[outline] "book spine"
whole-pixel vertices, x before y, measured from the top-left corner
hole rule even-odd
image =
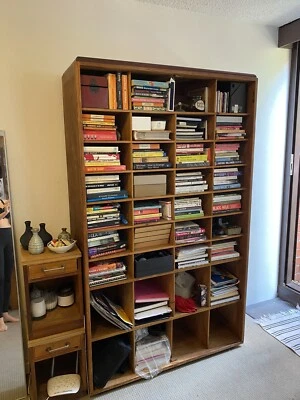
[[[83,136],[85,141],[102,140],[107,140],[116,141],[117,139],[117,137],[116,132],[95,131],[92,130],[88,130],[84,132]]]
[[[123,74],[121,79],[122,81],[122,100],[123,110],[127,110],[129,109],[128,94],[128,78],[127,74]]]
[[[115,171],[121,171],[126,170],[126,165],[112,165],[108,166],[85,166],[85,172],[98,172]]]
[[[117,105],[117,109],[121,109],[123,108],[122,95],[122,77],[121,72],[117,72],[116,75],[116,93]]]

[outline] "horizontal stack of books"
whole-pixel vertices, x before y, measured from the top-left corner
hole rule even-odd
[[[205,228],[200,227],[197,223],[190,221],[184,221],[180,222],[176,222],[175,225],[175,240],[176,244],[192,243],[199,242],[205,240],[206,240],[205,229]]]
[[[147,140],[170,140],[170,135],[171,131],[169,130],[133,130],[133,139],[136,140],[142,140],[140,141]]]
[[[240,172],[237,167],[231,167],[233,168],[214,169],[213,184],[213,190],[220,190],[233,189],[240,188],[241,184],[238,179],[238,176],[242,175],[242,174],[241,170]]]
[[[168,106],[169,88],[169,82],[153,81],[135,79],[131,79],[131,94],[132,108],[133,110],[152,111],[166,111]]]
[[[239,281],[238,278],[231,273],[224,267],[219,267],[213,266],[211,273],[211,289],[210,304],[211,306],[237,300],[241,297],[238,290],[238,285]]]
[[[175,194],[191,193],[195,193],[204,191],[208,189],[208,185],[206,180],[205,180],[202,172],[198,171],[188,171],[190,172],[176,173],[175,184]]]
[[[192,197],[188,198],[176,199],[175,198],[174,205],[175,220],[192,218],[196,218],[204,216],[204,213],[202,207],[202,200],[198,197]]]
[[[119,232],[117,231],[100,231],[98,232],[90,232],[88,235],[88,254],[90,259],[100,257],[105,255],[117,253],[126,250],[126,242],[120,239]]]
[[[245,138],[246,134],[246,132],[244,128],[243,127],[243,117],[241,116],[217,116],[216,123],[216,139],[227,140],[237,139],[241,139]]]
[[[121,165],[120,158],[120,152],[118,146],[84,146],[84,154],[85,172],[96,172],[117,171],[121,171],[126,170],[126,165]]]
[[[85,142],[86,141],[108,140],[113,141],[117,141],[117,128],[115,124],[115,116],[111,115],[87,114],[82,114],[83,134]]]
[[[179,270],[179,268],[195,267],[208,263],[208,255],[207,251],[208,247],[204,245],[194,245],[186,247],[178,248],[177,248],[175,252],[176,258],[175,257],[176,266]]]
[[[206,137],[206,121],[203,121],[202,118],[186,117],[177,116],[176,127],[176,139],[179,140],[201,140]]]
[[[136,201],[134,204],[134,224],[145,223],[158,222],[162,216],[161,207],[162,209],[161,203],[160,205],[158,201]]]
[[[145,249],[150,247],[162,246],[168,244],[170,239],[171,226],[170,222],[165,224],[160,224],[159,226],[155,225],[151,226],[152,225],[146,226],[136,227],[134,230],[134,246],[135,250]]]
[[[152,169],[167,168],[171,168],[172,164],[169,162],[169,158],[166,152],[162,149],[161,149],[159,143],[157,149],[143,149],[139,150],[133,149],[132,155],[133,159],[133,169]]]
[[[90,263],[89,268],[89,286],[91,287],[116,281],[123,280],[127,278],[126,273],[127,267],[122,260],[108,260],[95,262]]]
[[[215,165],[221,165],[232,164],[241,163],[240,156],[238,151],[240,147],[240,143],[216,143],[215,148]]]
[[[156,280],[150,279],[139,281],[135,282],[134,291],[135,292],[134,296],[135,300],[134,317],[136,323],[138,324],[147,323],[153,320],[168,318],[172,314],[172,309],[168,305],[169,299],[169,295],[161,288]]]
[[[107,203],[104,205],[99,205],[95,206],[87,207],[86,211],[87,215],[87,222],[88,230],[99,228],[119,225],[126,222],[124,218],[120,212],[120,203]]]
[[[133,325],[128,316],[122,307],[114,302],[106,296],[99,290],[91,292],[90,297],[90,301],[91,305],[99,315],[100,315],[108,321],[120,329],[128,330],[132,328]]]
[[[176,143],[176,164],[178,168],[206,166],[210,165],[210,148],[204,148],[204,145],[200,143],[195,144],[191,143],[187,144],[185,148],[183,144]]]
[[[236,212],[241,210],[241,198],[242,198],[241,194],[235,193],[232,193],[228,194],[222,194],[214,195],[213,200],[213,214],[219,213]]]
[[[234,249],[237,244],[238,243],[235,241],[228,241],[226,242],[220,242],[216,243],[211,246],[211,262],[216,261],[240,257],[240,253]]]
[[[126,198],[129,196],[127,190],[121,188],[120,183],[120,175],[93,175],[91,176],[86,176],[85,179],[87,199],[87,202],[101,201],[106,200],[112,200]]]

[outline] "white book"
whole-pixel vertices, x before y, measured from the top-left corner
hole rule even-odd
[[[163,306],[159,307],[141,312],[138,313],[134,315],[135,320],[140,320],[146,318],[148,318],[164,314],[171,313],[172,311],[172,309],[168,306]]]

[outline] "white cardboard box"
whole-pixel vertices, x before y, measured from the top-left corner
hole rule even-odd
[[[141,116],[133,116],[132,119],[132,130],[151,130],[151,117]]]

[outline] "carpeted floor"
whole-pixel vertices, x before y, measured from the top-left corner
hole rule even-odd
[[[289,349],[263,330],[247,315],[246,320],[246,328],[245,343],[237,348],[187,365],[159,375],[152,380],[139,382],[93,398],[99,400],[139,400],[143,399],[152,400],[261,400],[300,400],[299,357]]]
[[[24,398],[26,395],[26,389],[23,354],[21,324],[19,323],[7,323],[8,327],[8,331],[0,333],[0,387],[0,400],[16,400],[20,398]],[[18,318],[18,311],[13,311],[11,314]]]

